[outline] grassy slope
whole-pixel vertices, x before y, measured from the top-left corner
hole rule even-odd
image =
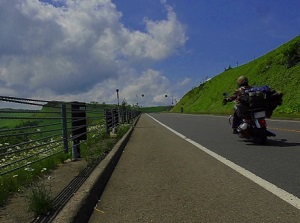
[[[223,92],[233,93],[237,86],[236,83],[236,79],[243,74],[249,78],[250,85],[257,86],[266,84],[275,89],[284,93],[283,104],[276,109],[274,113],[275,116],[288,117],[300,117],[300,57],[300,35],[289,42],[263,56],[248,63],[242,66],[228,70],[216,76],[209,81],[189,91],[177,104],[172,110],[174,112],[180,112],[182,107],[185,113],[201,113],[224,114],[230,114],[232,111],[233,103],[222,107]],[[297,63],[291,67],[287,69],[287,53],[291,54],[291,49],[296,49]]]

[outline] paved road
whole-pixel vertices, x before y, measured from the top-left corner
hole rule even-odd
[[[294,195],[300,198],[300,122],[292,121],[268,120],[268,128],[278,135],[275,137],[268,138],[268,144],[263,146],[255,145],[250,141],[241,140],[235,135],[231,134],[230,124],[228,125],[227,117],[221,116],[197,115],[165,114],[152,114],[153,117],[180,133],[220,155],[257,175]]]
[[[176,135],[155,121],[150,117],[144,114],[140,118],[113,174],[100,200],[91,217],[89,222],[109,222],[113,223],[128,222],[132,223],[137,222],[235,222],[300,222],[300,210],[287,203],[255,183],[228,167],[190,143]],[[214,126],[203,126],[197,133],[211,131]],[[204,142],[213,141],[214,137],[203,139]],[[222,147],[223,143],[214,147]]]

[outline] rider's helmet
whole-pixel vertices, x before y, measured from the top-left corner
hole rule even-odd
[[[238,86],[240,87],[244,86],[248,86],[248,78],[244,76],[240,76],[237,80]]]

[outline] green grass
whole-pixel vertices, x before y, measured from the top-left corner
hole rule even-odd
[[[0,206],[3,206],[11,195],[22,190],[22,188],[32,184],[35,180],[41,176],[46,172],[54,169],[61,163],[69,157],[69,154],[60,153],[56,155],[48,158],[40,162],[30,164],[25,168],[20,169],[13,172],[9,174],[4,175],[0,177]]]
[[[253,86],[267,85],[276,90],[284,92],[283,103],[281,106],[277,107],[274,113],[274,117],[287,117],[300,118],[300,45],[300,35],[292,40],[267,54],[248,63],[239,67],[227,70],[201,85],[193,89],[186,94],[182,98],[171,111],[174,112],[181,112],[182,107],[185,113],[199,113],[222,114],[228,114],[232,113],[233,104],[229,104],[225,106],[222,106],[223,92],[227,92],[231,95],[237,87],[236,82],[237,78],[242,75],[249,77],[249,84]],[[294,57],[291,56],[292,53]]]
[[[50,186],[47,187],[45,183],[44,182],[40,182],[32,187],[31,188],[30,193],[28,196],[28,207],[29,211],[33,212],[36,216],[42,215],[46,215],[54,209],[54,199],[53,199]]]
[[[0,113],[0,116],[3,117],[10,117],[7,119],[2,119],[1,117],[0,122],[0,129],[4,129],[13,128],[20,123],[20,120],[14,119],[16,120],[12,119],[9,118],[11,118],[16,116],[16,115],[15,113]],[[33,115],[29,113],[21,113],[17,115],[17,116],[19,117],[23,117],[25,118],[30,117]]]

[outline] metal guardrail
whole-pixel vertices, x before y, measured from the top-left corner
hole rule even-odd
[[[115,108],[113,109],[105,109],[105,115],[106,125],[106,129],[107,133],[111,131],[120,124],[129,123],[137,117],[140,113],[140,111],[134,110],[124,110]]]
[[[89,140],[88,136],[92,135],[97,136],[101,132],[108,133],[114,130],[119,124],[129,123],[140,114],[138,111],[128,110],[123,110],[116,108],[109,108],[109,105],[103,105],[91,103],[71,102],[51,101],[20,98],[4,96],[0,96],[1,107],[5,107],[7,102],[10,104],[6,107],[15,107],[15,109],[8,108],[0,109],[0,177],[18,170],[29,168],[34,163],[38,163],[50,157],[55,156],[61,153],[72,153],[72,157],[76,158],[80,157],[80,144],[84,141]],[[26,108],[19,108],[26,105]]]

